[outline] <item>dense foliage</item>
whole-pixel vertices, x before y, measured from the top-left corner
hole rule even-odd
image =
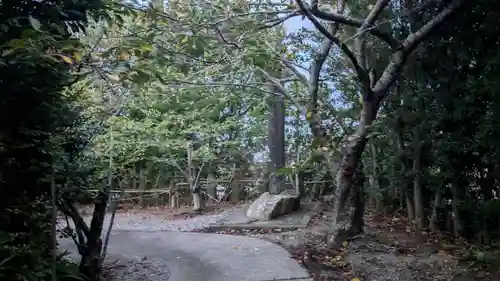
[[[90,12],[99,12],[101,1],[9,1],[3,1],[0,6],[0,46],[2,54],[0,60],[0,80],[1,94],[0,115],[3,120],[0,131],[0,176],[2,191],[5,195],[0,200],[0,219],[2,223],[0,227],[0,278],[7,280],[49,280],[51,276],[51,259],[52,245],[51,240],[50,177],[53,163],[58,162],[57,155],[72,149],[73,141],[69,140],[69,132],[77,115],[71,104],[73,97],[61,95],[62,90],[72,84],[76,78],[71,73],[72,58],[78,57],[80,43],[70,35],[72,31],[83,29]],[[74,274],[60,274],[61,278],[73,278]],[[67,272],[67,266],[61,263],[57,268]]]
[[[340,214],[351,200],[355,206],[348,227],[351,235],[362,230],[365,198],[370,207],[388,213],[403,212],[420,229],[430,228],[486,243],[497,239],[500,229],[499,180],[495,170],[500,169],[496,127],[500,106],[497,98],[499,15],[493,4],[481,1],[437,1],[335,1],[315,7],[318,3],[262,1],[154,1],[150,2],[108,1],[107,14],[98,14],[102,9],[100,1],[72,1],[4,1],[1,5],[1,35],[0,82],[2,87],[0,155],[2,188],[7,196],[2,197],[0,240],[0,277],[22,274],[29,280],[44,280],[50,275],[48,258],[51,252],[49,192],[53,170],[58,188],[58,203],[61,210],[75,221],[77,230],[85,232],[86,239],[79,241],[82,251],[94,263],[101,254],[100,238],[102,229],[88,229],[71,207],[85,189],[100,189],[93,219],[102,222],[110,188],[161,188],[175,181],[193,182],[193,170],[199,171],[202,178],[232,178],[237,170],[248,177],[259,178],[268,160],[266,148],[274,145],[273,132],[284,126],[286,141],[282,148],[288,167],[278,171],[299,183],[304,179],[337,181],[320,192],[315,185],[301,187],[302,192],[315,199],[336,189],[336,206]],[[287,22],[301,15],[315,27],[288,31]],[[19,260],[26,261],[27,269],[18,269]],[[188,162],[188,152],[194,145],[193,160]],[[284,112],[284,125],[274,121]],[[247,188],[248,193],[265,190]]]

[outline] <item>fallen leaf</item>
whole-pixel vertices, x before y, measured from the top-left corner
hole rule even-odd
[[[61,56],[62,60],[68,64],[72,65],[73,63],[72,59],[66,56],[62,55]]]
[[[352,281],[360,281],[360,279],[356,277],[352,279],[350,280]]]

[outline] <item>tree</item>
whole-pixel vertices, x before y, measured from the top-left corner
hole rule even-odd
[[[393,84],[401,72],[409,56],[425,39],[429,34],[439,26],[462,5],[462,1],[456,1],[448,5],[443,6],[431,1],[422,4],[409,7],[411,16],[422,19],[429,13],[433,14],[432,18],[418,29],[411,30],[410,34],[400,42],[391,34],[390,29],[376,22],[383,22],[380,18],[389,4],[395,5],[387,0],[378,1],[368,9],[368,15],[363,19],[344,15],[346,1],[337,1],[336,6],[326,4],[319,7],[318,1],[312,1],[310,6],[299,0],[296,3],[300,10],[326,38],[316,52],[316,56],[311,66],[309,81],[307,81],[310,104],[308,111],[308,118],[312,134],[323,144],[331,147],[331,142],[327,138],[327,131],[321,123],[317,116],[317,109],[319,81],[320,72],[326,59],[330,53],[333,44],[337,45],[350,62],[359,82],[359,88],[362,98],[362,107],[357,127],[342,146],[343,153],[337,177],[337,188],[335,202],[335,227],[329,243],[335,245],[347,237],[362,232],[364,204],[361,197],[364,174],[359,166],[361,157],[368,140],[368,136],[382,102],[388,95]],[[393,51],[390,58],[380,75],[376,70],[376,56],[367,50],[367,44],[370,38],[375,38],[385,43]],[[356,28],[354,50],[339,40],[337,33],[341,25],[345,28]],[[355,207],[349,222],[339,222],[340,217],[345,208],[349,194],[357,198]],[[319,22],[318,18],[330,24],[326,27]],[[439,11],[435,13],[434,6],[439,6]],[[350,11],[356,11],[356,3]],[[356,187],[353,182],[359,183]],[[366,11],[362,9],[358,12]]]
[[[76,148],[80,140],[73,137],[72,133],[78,118],[78,108],[74,106],[75,95],[61,95],[65,88],[75,83],[75,77],[70,74],[75,61],[81,60],[80,43],[71,37],[71,32],[84,31],[90,18],[102,14],[104,7],[102,1],[75,1],[62,3],[51,1],[3,1],[0,10],[2,30],[0,37],[2,55],[0,65],[2,93],[1,115],[5,122],[1,126],[0,154],[1,180],[6,196],[1,198],[2,210],[0,214],[2,221],[0,235],[2,244],[0,274],[5,279],[48,280],[51,276],[56,277],[64,267],[59,267],[56,250],[53,244],[56,238],[53,228],[54,222],[49,214],[57,212],[50,204],[56,200],[51,193],[51,177],[55,176],[58,183],[61,181],[60,156]]]

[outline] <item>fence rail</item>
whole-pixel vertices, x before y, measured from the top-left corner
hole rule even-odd
[[[111,200],[116,202],[138,204],[143,206],[154,205],[168,205],[173,208],[177,208],[181,205],[189,204],[191,201],[191,193],[188,187],[190,183],[184,182],[180,182],[175,184],[171,184],[165,188],[143,189],[114,189],[110,190]],[[229,200],[235,202],[240,202],[240,200],[251,200],[256,194],[248,194],[244,186],[247,184],[262,184],[265,180],[242,179],[240,180],[218,180],[212,181],[204,180],[200,181],[200,185],[203,186],[203,193],[207,200],[211,200],[217,203],[225,200]],[[315,181],[305,181],[303,186],[315,186],[321,189],[325,184],[332,183],[334,180],[319,180]],[[88,191],[95,194],[98,193],[99,189],[89,189]],[[215,190],[208,188],[209,184],[216,184]],[[293,184],[290,180],[286,180],[286,184]],[[258,192],[264,192],[262,189]],[[222,188],[224,191],[218,190]]]

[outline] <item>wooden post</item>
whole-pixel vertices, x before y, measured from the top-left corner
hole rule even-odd
[[[242,169],[240,168],[239,167],[235,173],[235,178],[233,182],[232,187],[231,201],[238,204],[241,199],[241,195],[243,190],[243,187],[242,178],[243,180]]]
[[[139,190],[142,191],[146,190],[146,188],[147,180],[144,171],[144,167],[143,169],[142,164],[139,171]],[[139,198],[139,203],[143,209],[147,207],[147,201],[144,197],[145,193],[142,193],[138,194],[140,199]]]

